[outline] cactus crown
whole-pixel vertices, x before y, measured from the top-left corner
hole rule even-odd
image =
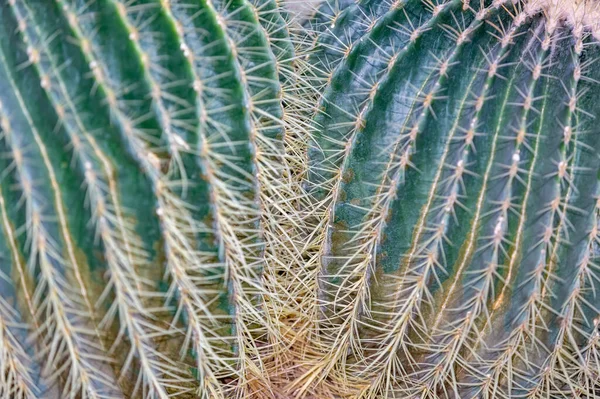
[[[529,15],[533,15],[543,13],[549,21],[549,24],[554,25],[563,22],[570,26],[575,31],[589,30],[596,38],[600,38],[600,3],[596,0],[531,0],[525,3],[524,9]]]

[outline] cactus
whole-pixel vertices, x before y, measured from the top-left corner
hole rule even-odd
[[[292,80],[296,45],[275,2],[176,0],[66,0],[0,1],[0,141],[1,149],[0,228],[0,398],[70,398],[267,397],[270,387],[265,355],[258,350],[280,340],[271,316],[274,300],[268,294],[275,261],[286,263],[283,252],[289,242],[274,239],[290,217],[287,203],[295,184],[287,161],[286,133],[293,137],[298,128],[291,112],[283,113],[283,101],[300,87]]]
[[[314,253],[320,265],[313,292],[316,358],[303,367],[303,373],[290,386],[290,391],[302,394],[321,387],[336,395],[365,398],[403,398],[594,397],[598,387],[598,232],[600,149],[594,120],[600,113],[597,95],[600,81],[598,7],[595,1],[439,2],[408,0],[393,4],[369,24],[360,24],[367,16],[352,4],[338,14],[351,22],[339,30],[346,33],[332,53],[321,53],[333,66],[314,126],[307,186],[314,200],[314,218],[319,221]]]
[[[0,398],[200,398],[204,399],[249,398],[591,398],[600,393],[600,142],[595,120],[599,115],[600,6],[596,0],[325,0],[306,22],[271,0],[0,0]]]

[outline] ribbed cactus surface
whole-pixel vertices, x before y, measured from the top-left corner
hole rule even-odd
[[[276,0],[0,0],[0,399],[139,399],[198,398],[206,399],[591,398],[600,395],[600,21],[599,0],[324,0],[311,21],[299,21]]]
[[[286,216],[282,200],[292,191],[284,147],[287,125],[281,102],[293,85],[283,78],[291,75],[294,45],[287,32],[288,26],[273,1],[169,0],[6,0],[0,1],[0,312],[0,398],[70,398],[269,397],[269,380],[259,347],[280,341],[268,323],[272,299],[264,296],[274,254],[286,245],[272,241]]]
[[[318,35],[317,52],[333,66],[314,126],[307,187],[315,202],[314,216],[318,222],[314,251],[320,265],[314,293],[317,358],[304,367],[304,374],[291,385],[293,392],[309,392],[315,384],[325,386],[334,395],[365,398],[592,398],[597,393],[600,374],[598,321],[600,316],[599,222],[600,208],[600,139],[597,118],[600,114],[600,48],[597,22],[592,17],[600,5],[593,1],[407,1],[352,3],[331,17],[329,31]]]

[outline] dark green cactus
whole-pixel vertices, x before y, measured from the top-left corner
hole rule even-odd
[[[126,1],[110,0],[0,1],[0,132],[1,158],[0,211],[2,222],[0,245],[0,398],[70,398],[265,397],[270,383],[259,347],[281,341],[270,323],[274,299],[266,295],[273,256],[288,244],[272,239],[288,218],[286,195],[295,191],[284,148],[292,117],[283,113],[283,99],[297,87],[282,78],[293,75],[294,43],[277,5],[271,2],[179,0]]]
[[[353,398],[403,398],[594,397],[600,375],[598,348],[600,305],[598,255],[600,144],[596,119],[600,115],[599,88],[600,79],[597,16],[600,5],[593,1],[467,2],[458,0],[438,3],[408,0],[394,4],[367,24],[357,23],[368,15],[352,4],[338,14],[351,22],[334,37],[354,26],[332,71],[315,127],[307,186],[316,202],[314,214],[323,230],[317,236],[315,253],[321,265],[314,301],[321,317],[315,323],[321,356],[306,367],[304,375],[290,386],[300,393],[319,383]]]

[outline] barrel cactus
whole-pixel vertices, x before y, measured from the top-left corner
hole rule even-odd
[[[296,190],[287,157],[287,137],[296,138],[297,120],[282,105],[297,93],[295,42],[290,38],[289,24],[274,1],[130,0],[1,0],[0,5],[0,221],[0,398],[74,398],[265,397],[270,388],[267,360],[280,344],[275,317],[281,305],[269,293],[278,287],[280,263],[287,263],[284,237]]]
[[[302,21],[275,0],[0,0],[0,398],[274,398],[592,398],[600,394],[600,143],[596,119],[600,114],[600,4],[595,0],[324,0],[310,20]]]
[[[600,4],[594,1],[411,1],[383,2],[362,0],[332,15],[330,5],[317,20],[316,54],[328,83],[315,119],[306,188],[314,200],[315,236],[313,254],[319,261],[314,282],[312,323],[318,356],[308,362],[290,388],[292,392],[307,392],[319,385],[334,395],[367,398],[518,398],[596,397],[600,373],[598,358],[600,302],[599,284],[600,141],[598,135],[600,60]]]

